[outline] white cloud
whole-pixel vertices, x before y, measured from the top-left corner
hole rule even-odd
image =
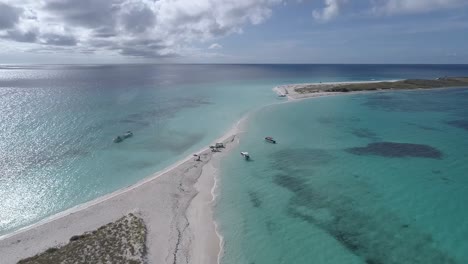
[[[341,5],[347,1],[345,0],[325,0],[325,7],[321,10],[313,10],[313,18],[319,21],[325,22],[331,20],[331,19],[336,17],[339,13],[341,8]]]
[[[374,2],[374,12],[379,13],[391,14],[408,13],[420,13],[433,11],[442,9],[446,9],[455,8],[464,5],[468,4],[468,0],[386,0],[384,1],[380,1]]]
[[[210,45],[209,48],[210,49],[221,49],[222,47],[223,46],[217,43],[214,43]]]
[[[32,49],[48,48],[52,46],[68,46],[69,51],[85,50],[89,52],[99,52],[110,51],[128,56],[147,57],[163,57],[181,55],[189,51],[193,44],[197,42],[205,42],[231,34],[242,33],[243,26],[260,24],[272,15],[272,7],[281,3],[286,0],[151,0],[45,0],[41,1],[31,0],[3,0],[8,6],[8,19],[0,19],[0,40],[19,41],[30,44]],[[17,8],[21,8],[22,12],[16,12]]]
[[[468,0],[367,0],[358,4],[356,0],[356,5],[362,7],[362,9],[354,11],[358,13],[363,11],[366,13],[370,11],[375,14],[382,15],[380,14],[392,15],[429,12],[444,9],[451,9],[460,7],[465,5],[468,6]],[[321,9],[317,9],[313,10],[312,15],[315,20],[322,22],[327,22],[340,15],[344,5],[349,2],[347,0],[324,0],[324,7]],[[365,4],[361,3],[366,2]]]

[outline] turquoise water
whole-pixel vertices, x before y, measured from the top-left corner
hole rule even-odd
[[[288,83],[330,81],[376,80],[406,78],[433,78],[448,75],[466,75],[468,65],[54,65],[0,66],[0,168],[0,235],[6,234],[74,206],[135,183],[197,151],[219,137],[244,115],[257,108],[280,101],[271,90],[275,86]],[[119,144],[112,143],[112,139],[128,130],[133,131],[134,136]]]
[[[251,116],[238,148],[224,160],[218,193],[216,212],[225,243],[223,263],[270,263],[369,263],[468,263],[468,212],[465,205],[468,200],[468,103],[468,88],[431,91],[392,92],[325,97],[266,107]],[[239,151],[250,151],[253,160],[249,163],[240,158]],[[279,143],[275,145],[263,142],[264,136],[273,136]]]
[[[265,104],[278,99],[271,91],[271,84],[237,83],[223,86],[216,84],[175,86],[170,91],[152,90],[122,92],[110,97],[103,95],[95,97],[96,91],[92,90],[79,95],[67,91],[66,95],[45,89],[40,91],[21,91],[12,95],[5,108],[9,108],[1,127],[4,140],[0,142],[0,148],[9,155],[2,155],[3,174],[0,178],[0,195],[2,202],[0,206],[0,234],[4,234],[53,214],[134,183],[201,149],[219,137],[244,115],[259,104]],[[111,141],[115,136],[123,134],[126,130],[133,130],[134,136],[117,145]],[[26,107],[30,112],[19,112]]]

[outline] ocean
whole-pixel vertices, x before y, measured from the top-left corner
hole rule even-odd
[[[252,115],[247,126],[246,133],[242,135],[239,147],[224,160],[218,190],[217,216],[224,239],[224,252],[223,263],[328,263],[389,263],[393,264],[412,263],[468,263],[468,213],[466,209],[468,198],[468,89],[456,89],[401,92],[383,92],[325,97],[266,107]],[[249,151],[252,161],[246,162],[239,156],[239,151]],[[263,140],[265,136],[273,136],[278,144],[270,144]]]
[[[17,65],[0,67],[0,235],[4,235],[77,205],[132,184],[199,150],[224,134],[238,120],[250,112],[246,131],[237,150],[246,150],[252,153],[253,161],[245,165],[235,150],[224,160],[217,190],[216,215],[225,244],[224,263],[363,263],[419,263],[467,263],[466,220],[461,204],[467,199],[466,160],[467,92],[462,89],[438,91],[394,92],[327,97],[286,104],[271,91],[273,87],[287,83],[379,80],[467,75],[468,65]],[[113,138],[130,130],[135,136],[114,144]],[[278,145],[264,144],[263,137],[269,135],[278,139]]]

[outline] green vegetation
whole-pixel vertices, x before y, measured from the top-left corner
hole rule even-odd
[[[146,252],[146,236],[147,232],[146,227],[142,219],[130,213],[116,221],[105,225],[94,231],[85,233],[81,235],[72,236],[69,243],[63,246],[50,248],[44,252],[32,257],[19,261],[18,264],[39,264],[62,263],[131,263],[133,264],[144,263]]]
[[[341,92],[364,91],[377,90],[396,89],[394,90],[403,89],[422,89],[453,87],[468,87],[468,77],[445,77],[443,78],[438,78],[433,80],[417,79],[409,79],[400,81],[390,82],[359,83],[352,84],[348,83],[338,84],[313,84],[298,88],[295,89],[296,93],[303,94],[321,92]]]

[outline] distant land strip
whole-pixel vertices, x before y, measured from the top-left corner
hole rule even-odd
[[[303,94],[323,92],[348,92],[361,91],[384,90],[391,89],[398,90],[402,89],[406,90],[411,89],[447,88],[452,87],[468,87],[468,77],[443,77],[435,79],[409,79],[397,81],[368,82],[352,83],[340,83],[308,84],[297,87],[293,90],[299,94]]]

